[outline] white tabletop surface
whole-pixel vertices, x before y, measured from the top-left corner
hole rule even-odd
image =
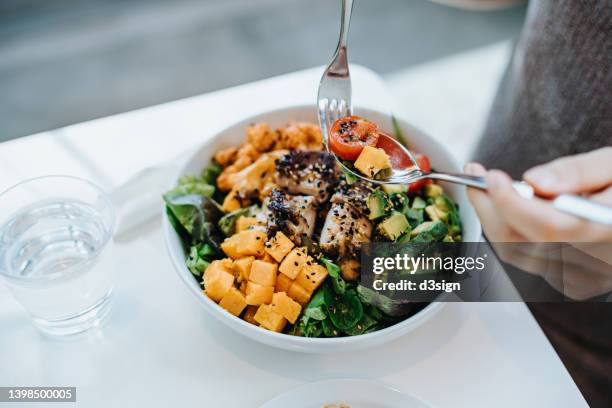
[[[521,303],[448,304],[432,319],[407,336],[377,349],[337,355],[312,355],[287,352],[260,345],[239,336],[207,315],[185,290],[166,254],[159,220],[154,220],[123,236],[116,244],[115,308],[106,327],[77,340],[61,341],[45,339],[31,326],[25,313],[0,283],[0,386],[77,386],[78,407],[142,406],[153,407],[256,407],[276,395],[301,384],[322,379],[355,377],[382,380],[440,407],[476,406],[575,407],[587,404],[525,305]],[[273,107],[314,101],[319,68],[64,128],[0,144],[0,190],[27,177],[55,173],[83,176],[111,189],[142,168],[170,160],[208,137],[234,119]],[[353,70],[356,103],[384,109],[394,109],[381,78],[357,66]],[[457,120],[452,111],[442,111],[436,120]]]

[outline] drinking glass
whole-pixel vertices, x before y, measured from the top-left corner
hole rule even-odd
[[[35,325],[44,333],[57,336],[72,335],[100,325],[108,315],[111,307],[111,297],[114,269],[112,256],[113,236],[115,225],[115,211],[108,195],[100,188],[87,180],[68,176],[45,176],[28,180],[12,187],[0,194],[0,274],[16,298],[30,314]]]

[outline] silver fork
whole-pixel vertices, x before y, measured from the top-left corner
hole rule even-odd
[[[331,61],[324,72],[319,85],[317,100],[318,100],[318,117],[325,144],[327,146],[328,131],[333,123],[333,122],[342,117],[352,115],[353,109],[351,95],[351,83],[347,56],[348,36],[353,0],[342,0],[342,4],[341,25],[338,45]]]

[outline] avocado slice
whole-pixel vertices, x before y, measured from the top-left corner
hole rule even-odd
[[[378,226],[379,232],[390,240],[394,241],[402,235],[406,230],[410,228],[409,224],[406,218],[401,212],[393,211],[390,216],[381,222]]]
[[[384,184],[382,187],[385,192],[390,194],[393,193],[406,193],[408,190],[408,185],[398,184]]]
[[[413,237],[410,242],[422,243],[438,242],[444,239],[448,232],[448,228],[444,222],[440,221],[429,221],[431,222],[426,222],[418,226],[411,233]]]
[[[353,166],[363,174],[373,179],[378,174],[382,172],[386,174],[385,170],[392,168],[389,156],[383,149],[370,146],[365,146],[355,162]]]
[[[442,221],[447,222],[448,220],[448,212],[443,211],[438,208],[438,207],[434,205],[430,205],[425,208],[425,211],[428,215],[432,221]]]
[[[434,202],[435,206],[440,210],[445,212],[449,212],[455,210],[455,205],[449,197],[444,193],[435,197]]]
[[[440,195],[444,192],[441,186],[440,186],[436,184],[426,184],[424,188],[425,195],[429,198],[434,198]]]
[[[424,209],[427,205],[426,201],[422,198],[417,196],[418,197],[415,197],[413,202],[411,206],[412,209],[416,210],[420,209]]]
[[[367,201],[367,206],[369,210],[368,218],[371,220],[379,218],[385,216],[390,206],[389,200],[387,196],[384,192],[380,190],[376,190],[369,195]]]
[[[435,222],[433,221],[427,221],[419,225],[411,231],[411,236],[415,236],[422,232],[429,230],[431,227]]]
[[[424,210],[422,209],[409,209],[404,212],[408,220],[411,227],[414,228],[424,222]]]

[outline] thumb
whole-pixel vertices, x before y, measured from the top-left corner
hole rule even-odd
[[[552,197],[565,193],[582,193],[600,190],[612,184],[612,147],[605,147],[591,152],[557,159],[549,163],[537,166],[527,171],[523,177],[527,182],[533,186],[539,195]]]

